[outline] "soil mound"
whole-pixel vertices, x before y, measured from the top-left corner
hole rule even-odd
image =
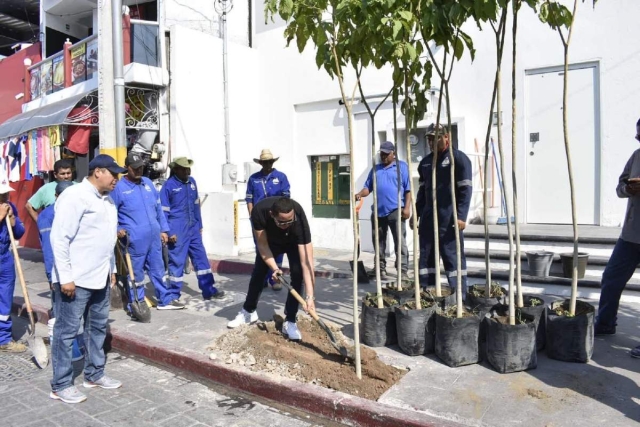
[[[358,380],[353,362],[346,359],[331,345],[326,334],[313,320],[306,318],[299,318],[297,323],[302,335],[303,340],[298,342],[288,340],[281,333],[282,319],[278,318],[274,321],[259,323],[254,326],[244,326],[233,330],[219,337],[209,348],[216,355],[211,358],[218,358],[225,363],[239,365],[254,371],[314,384],[372,400],[376,400],[387,390],[402,378],[406,371],[386,364],[377,358],[377,354],[372,350],[361,346],[362,372],[362,380]],[[333,328],[338,340],[344,338],[339,331]]]

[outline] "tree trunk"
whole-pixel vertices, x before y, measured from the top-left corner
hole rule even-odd
[[[517,155],[516,110],[516,63],[517,41],[517,17],[520,6],[520,0],[513,0],[513,16],[512,37],[513,41],[512,60],[512,151],[512,171],[513,201],[515,225],[515,235],[516,251],[515,255],[516,271],[517,306],[523,308],[523,297],[522,292],[520,230],[519,223],[518,197],[517,176]]]
[[[432,249],[434,253],[435,264],[434,267],[436,295],[438,297],[442,297],[441,285],[439,240],[439,221],[438,217],[437,190],[437,179],[438,149],[433,149],[432,174],[432,192],[433,226],[434,241]],[[439,96],[436,119],[436,133],[435,137],[434,148],[437,148],[438,126],[439,128],[444,86],[444,80],[441,76],[441,82]],[[446,66],[446,53],[445,51],[443,64]]]
[[[507,226],[509,245],[509,286],[508,290],[509,296],[509,324],[515,325],[514,287],[514,250],[513,233],[511,223],[509,192],[507,190],[507,183],[505,180],[502,187],[503,197],[505,202],[505,206],[507,221]],[[502,171],[502,176],[504,177],[505,166],[502,139],[502,123],[500,115],[501,107],[501,71],[498,71],[497,88],[497,95],[498,127],[497,131],[498,137],[498,143],[500,162],[500,167]]]
[[[338,78],[342,99],[347,113],[349,142],[350,168],[350,190],[351,212],[353,231],[353,249],[354,271],[352,284],[353,290],[353,316],[354,334],[355,364],[356,372],[358,379],[362,379],[360,347],[358,290],[357,271],[359,232],[355,200],[355,184],[354,169],[355,159],[353,137],[353,128],[352,105],[351,101],[347,97],[345,93],[343,78],[336,51],[335,46],[333,46],[333,52],[336,68],[336,74]]]
[[[402,191],[399,153],[398,147],[399,147],[397,135],[397,100],[397,89],[394,89],[393,116],[394,128],[394,142],[396,146],[396,159],[397,181],[397,204],[399,212],[398,211],[399,216],[402,203]],[[399,236],[396,242],[396,256],[397,278],[396,287],[398,291],[402,290],[401,263],[402,223],[399,219],[397,223],[396,235]],[[407,154],[409,165],[410,159],[410,150]],[[409,173],[412,171],[409,168]]]
[[[578,287],[578,236],[577,213],[573,173],[572,166],[568,128],[568,115],[567,111],[568,103],[568,93],[569,49],[577,8],[578,1],[574,0],[574,4],[571,23],[566,43],[563,38],[564,54],[563,98],[563,127],[564,141],[569,178],[570,188],[572,217],[573,233],[573,262],[570,307],[570,312],[571,316],[575,316],[576,302]]]

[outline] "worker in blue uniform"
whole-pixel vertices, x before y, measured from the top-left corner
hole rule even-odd
[[[9,192],[14,191],[7,182],[1,182],[0,185],[0,352],[20,353],[26,351],[26,346],[13,340],[12,337],[12,331],[11,310],[16,278],[15,263],[11,246],[11,241],[6,220],[8,216],[15,239],[21,238],[25,231],[24,225],[17,215],[17,210],[14,204],[9,201]]]
[[[261,170],[251,175],[247,182],[246,200],[248,211],[250,216],[255,205],[265,198],[278,196],[283,197],[290,197],[290,186],[287,177],[284,173],[273,168],[273,165],[280,157],[274,157],[272,153],[269,149],[263,149],[260,154],[259,158],[253,158],[254,161],[262,166]],[[269,272],[265,278],[265,287],[270,285],[272,289],[277,291],[282,289],[282,285],[273,279],[273,272]],[[284,254],[279,254],[275,259],[277,265],[281,269]],[[256,254],[259,254],[257,244],[256,245]]]
[[[129,296],[129,301],[134,301],[133,291],[137,292],[137,301],[144,301],[145,296],[144,281],[144,275],[146,271],[154,287],[159,310],[180,309],[185,307],[168,290],[162,255],[162,245],[167,243],[169,228],[161,207],[158,193],[153,183],[147,178],[142,176],[144,169],[144,161],[138,153],[128,153],[125,162],[127,173],[117,184],[111,195],[118,212],[118,239],[128,239],[129,251],[135,280]]]
[[[440,253],[449,285],[452,289],[456,289],[457,283],[457,264],[455,232],[451,191],[451,159],[449,151],[450,135],[442,125],[437,128],[432,123],[427,130],[427,139],[432,152],[421,161],[418,168],[420,187],[416,203],[419,220],[420,253],[419,264],[420,283],[423,287],[435,285],[435,269],[439,267],[439,260],[435,261],[434,242],[432,190],[432,176],[433,152],[437,149],[436,193],[438,216],[439,240]],[[461,151],[453,148],[453,155],[455,167],[455,182],[456,208],[460,237],[462,284],[463,299],[466,294],[467,281],[466,260],[464,253],[464,241],[462,232],[465,228],[472,195],[472,164],[468,157]],[[436,144],[436,132],[438,137]]]
[[[50,241],[50,235],[55,213],[55,204],[50,204],[41,211],[37,218],[37,224],[39,233],[39,237],[44,259],[45,271],[49,285],[52,291],[51,293],[52,307],[54,306],[54,294],[51,279],[51,272],[53,268],[54,262],[53,252]],[[67,188],[74,184],[72,181],[59,181],[55,188],[55,199]]]
[[[205,300],[224,298],[225,292],[214,287],[215,281],[204,246],[202,238],[203,226],[201,216],[201,209],[196,182],[190,175],[193,161],[184,157],[177,157],[168,165],[171,169],[171,176],[164,184],[160,193],[161,205],[169,226],[169,293],[175,301],[180,297],[180,293],[183,283],[184,266],[188,255],[196,272],[199,287]]]

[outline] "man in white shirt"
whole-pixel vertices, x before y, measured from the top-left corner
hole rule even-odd
[[[54,267],[52,273],[57,317],[53,333],[52,352],[53,378],[51,382],[52,391],[49,397],[68,403],[79,403],[87,399],[73,384],[72,344],[79,329],[81,318],[85,318],[84,335],[86,349],[83,386],[87,388],[100,387],[108,390],[121,387],[121,382],[110,378],[104,374],[105,358],[103,347],[106,335],[110,301],[110,289],[115,283],[115,262],[114,249],[117,233],[117,213],[114,203],[109,194],[115,187],[119,174],[127,172],[108,155],[100,154],[89,163],[89,176],[80,183],[67,189],[57,200],[55,207],[55,216],[50,236],[54,257]]]

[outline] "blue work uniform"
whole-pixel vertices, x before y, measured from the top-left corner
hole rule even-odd
[[[12,339],[12,330],[11,311],[16,278],[15,264],[11,246],[11,242],[5,218],[0,223],[0,346],[9,343]],[[15,217],[15,225],[12,229],[15,240],[19,239],[24,235],[25,231],[24,225],[17,215],[18,213],[15,205],[10,202],[9,203]]]
[[[287,176],[274,168],[266,176],[261,170],[251,175],[247,183],[247,188],[245,200],[247,204],[251,202],[254,206],[260,201],[268,197],[290,197],[290,185]],[[274,258],[277,265],[281,268],[284,254],[279,254]],[[272,273],[268,273],[264,282],[271,281]],[[256,254],[259,255],[259,252],[256,243]],[[255,242],[255,234],[253,237]]]
[[[457,264],[456,245],[451,188],[451,158],[448,150],[437,157],[436,183],[436,195],[438,214],[439,240],[440,253],[449,285],[455,289],[457,285]],[[434,243],[432,189],[432,174],[433,152],[420,162],[418,169],[420,186],[416,204],[420,219],[419,227],[420,247],[419,269],[420,282],[423,287],[435,285],[435,268],[439,268],[439,259],[436,263],[433,247]],[[458,220],[466,222],[472,197],[472,164],[468,157],[461,151],[454,149],[453,153],[455,161],[456,209]],[[464,236],[460,232],[460,242],[463,297],[466,293],[467,282],[466,259],[464,253]]]
[[[375,165],[377,190],[378,226],[380,270],[386,271],[386,250],[388,230],[390,229],[394,243],[394,248],[397,248],[398,239],[401,239],[401,253],[399,257],[401,271],[406,273],[408,269],[408,250],[406,242],[406,221],[402,219],[400,210],[405,206],[405,195],[410,192],[410,182],[408,164],[403,161],[395,161],[388,165],[380,164]],[[371,170],[363,187],[373,194],[373,176]],[[372,205],[371,221],[372,229],[372,241],[375,249],[375,225],[374,216],[375,212]],[[397,221],[401,221],[401,230],[402,236],[397,236]],[[398,210],[398,193],[399,189],[401,193],[401,206]],[[398,163],[400,168],[400,183],[398,183]]]
[[[49,282],[51,283],[51,273],[54,261],[53,252],[50,241],[50,235],[55,213],[55,205],[51,204],[41,211],[38,216],[37,223],[41,247],[43,254],[46,275]]]
[[[203,298],[209,299],[219,291],[214,287],[215,281],[203,243],[201,233],[202,227],[201,210],[196,181],[190,176],[187,182],[183,182],[174,175],[165,182],[160,193],[161,205],[169,226],[169,236],[175,235],[178,241],[168,244],[169,254],[169,280],[170,284],[169,291],[173,299],[179,299],[183,281],[184,266],[188,255],[195,269],[199,287],[202,292]]]
[[[158,193],[153,183],[144,176],[138,184],[124,177],[117,184],[115,188],[110,194],[118,211],[118,230],[125,229],[129,240],[129,250],[135,281],[132,280],[137,293],[138,300],[143,301],[145,296],[144,283],[144,275],[146,271],[154,287],[158,304],[162,306],[170,303],[174,299],[168,289],[162,254],[161,232],[168,233],[169,229],[166,219],[162,211]],[[130,301],[134,301],[132,291],[129,296]]]

